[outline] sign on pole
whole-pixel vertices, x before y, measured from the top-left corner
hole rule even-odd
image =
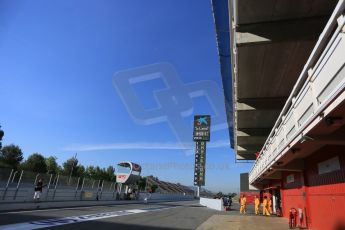
[[[194,116],[194,120],[193,139],[196,143],[195,152],[195,157],[194,180],[194,185],[199,186],[204,186],[205,184],[205,177],[206,155],[206,142],[211,140],[210,139],[210,127],[211,119],[210,115],[197,115]]]
[[[210,124],[211,120],[210,115],[197,115],[195,116],[194,117],[194,123],[193,140],[196,141],[210,141]]]
[[[206,142],[204,141],[199,141],[197,142],[196,143],[195,156],[195,160],[194,179],[194,185],[200,186],[204,186],[205,184],[205,175],[206,155]]]

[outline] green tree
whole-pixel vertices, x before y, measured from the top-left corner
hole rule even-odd
[[[223,197],[223,193],[221,192],[219,192],[215,195],[218,197]]]
[[[233,197],[237,196],[237,193],[229,193],[228,196]]]
[[[102,175],[103,173],[102,169],[98,166],[96,166],[95,169],[95,173],[93,179],[99,180],[102,179]]]
[[[77,173],[78,161],[75,157],[71,158],[67,160],[63,163],[63,174],[67,176],[71,175],[71,171],[72,172],[72,176],[77,176]]]
[[[22,151],[19,146],[12,144],[11,145],[5,146],[1,149],[0,156],[0,164],[4,166],[10,167],[16,169],[17,169],[19,165],[23,159],[23,155]]]
[[[113,166],[110,166],[105,170],[106,176],[107,177],[103,179],[109,181],[113,182],[116,182],[115,169]]]
[[[76,171],[76,175],[79,177],[84,177],[85,175],[85,167],[82,165],[77,165],[75,169]]]
[[[35,154],[30,155],[26,161],[21,165],[22,169],[39,173],[46,173],[47,171],[47,165],[44,156],[38,153],[33,153]]]
[[[61,168],[58,164],[56,160],[57,160],[57,157],[53,156],[51,156],[45,159],[47,167],[47,173],[50,174],[59,174],[61,172]]]
[[[144,190],[146,186],[147,180],[147,178],[145,177],[140,177],[140,178],[137,182],[137,183],[139,190]]]
[[[158,187],[156,184],[152,184],[151,187],[151,188],[152,193],[156,193],[155,192]]]
[[[84,173],[85,177],[90,178],[96,180],[103,180],[107,181],[116,182],[115,169],[114,167],[110,166],[107,168],[101,168],[98,166],[87,166]]]
[[[95,167],[93,166],[87,166],[85,170],[85,176],[92,179],[95,177],[95,172],[96,174],[95,170]]]

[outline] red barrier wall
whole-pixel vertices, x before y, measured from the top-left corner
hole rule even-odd
[[[257,192],[250,191],[246,192],[240,192],[240,194],[241,198],[243,194],[244,195],[246,196],[246,200],[247,204],[254,204],[254,198],[255,196],[260,197],[260,193],[259,191]]]
[[[343,225],[345,229],[345,146],[330,146],[322,149],[308,158],[305,162],[306,170],[306,184],[308,187],[308,203],[310,207],[308,220],[312,229],[315,230],[334,230],[338,228],[338,225]],[[318,169],[318,165],[319,163],[336,156],[339,158],[341,170],[339,170],[323,174],[319,174]]]
[[[284,217],[289,217],[289,208],[302,208],[304,216],[302,226],[306,227],[306,221],[308,221],[308,228],[314,230],[332,230],[345,229],[345,146],[327,146],[318,151],[311,156],[305,159],[305,169],[303,173],[291,172],[284,172],[283,177],[281,193],[282,197],[282,207]],[[338,156],[341,169],[329,173],[319,174],[318,168],[318,164],[335,156]],[[292,174],[294,174],[294,182],[287,183],[287,177]],[[297,224],[302,224],[298,220]]]
[[[304,178],[303,180],[304,175],[302,173],[294,172],[284,172],[283,175],[283,180],[281,193],[282,199],[282,206],[283,216],[287,218],[289,218],[289,212],[291,208],[295,208],[296,210],[300,208],[304,211],[306,206],[306,188],[304,185]],[[287,177],[293,175],[294,177],[294,181],[289,183],[288,184]],[[298,219],[297,224],[299,225],[303,224]],[[303,220],[304,222],[305,224],[305,220]]]

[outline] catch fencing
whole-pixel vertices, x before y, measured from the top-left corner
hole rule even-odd
[[[44,187],[41,196],[40,201],[84,201],[101,200],[105,201],[118,200],[122,200],[126,197],[124,193],[125,187],[119,183],[103,180],[98,180],[87,178],[66,176],[57,174],[46,174],[20,170],[18,171],[7,168],[0,168],[0,203],[21,202],[33,202],[34,189],[38,179],[42,179]],[[151,194],[144,192],[140,192],[133,196],[132,194],[131,199],[170,200],[189,200],[194,198],[194,195],[177,193],[160,193],[158,192]]]
[[[0,168],[0,202],[27,202],[33,200],[34,190],[36,184],[39,178],[43,180],[43,185],[44,185],[40,200],[43,201],[55,201],[78,200],[115,200],[120,199],[121,192],[117,190],[118,186],[116,182],[112,182],[103,180],[96,180],[87,178],[66,176],[57,174],[49,174],[37,173],[21,170],[17,171],[9,168]]]

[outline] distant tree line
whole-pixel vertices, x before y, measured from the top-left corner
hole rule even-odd
[[[115,169],[112,165],[106,168],[101,168],[98,166],[88,166],[86,167],[80,164],[77,159],[73,157],[68,159],[60,165],[57,162],[57,157],[53,156],[45,157],[39,153],[34,153],[29,156],[26,160],[24,160],[23,153],[20,147],[16,145],[13,144],[2,147],[0,150],[0,168],[9,168],[17,170],[31,171],[37,173],[58,174],[68,176],[88,178],[98,180],[103,180],[107,181],[116,182]],[[152,192],[155,192],[158,187],[156,184],[154,184],[147,186],[147,177],[140,177],[136,183],[141,191],[146,188]]]
[[[60,166],[57,162],[57,158],[54,156],[45,157],[39,153],[34,153],[29,156],[26,160],[24,160],[22,151],[19,146],[12,144],[4,147],[0,149],[0,167],[6,167],[18,170],[30,171],[38,173],[57,174],[76,177],[80,177],[93,179],[98,180],[104,180],[114,182],[116,181],[115,170],[114,166],[110,166],[106,168],[101,168],[98,166],[89,166],[85,167],[79,163],[77,159],[73,157],[67,160]]]
[[[225,196],[233,198],[237,196],[237,193],[233,193],[223,194],[221,191],[219,192],[213,196],[219,198],[220,198]]]

